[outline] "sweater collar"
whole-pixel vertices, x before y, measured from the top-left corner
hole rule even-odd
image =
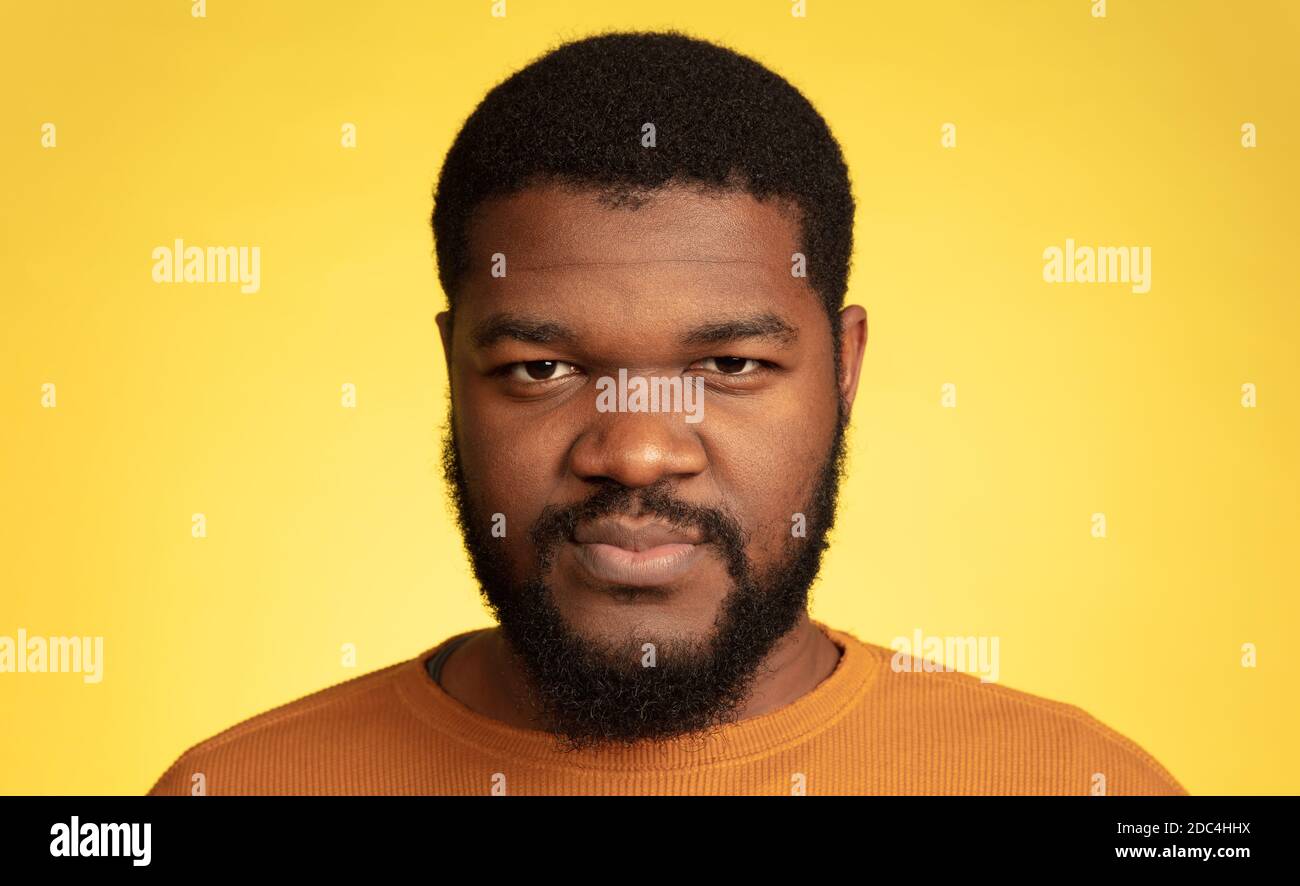
[[[618,771],[669,771],[769,754],[808,740],[838,722],[874,684],[882,663],[858,638],[812,620],[842,652],[835,670],[811,691],[775,711],[720,726],[705,737],[644,742],[636,745],[582,750],[563,750],[553,735],[545,731],[513,727],[472,710],[447,693],[430,677],[425,663],[444,646],[474,631],[455,635],[398,667],[397,688],[400,696],[425,723],[450,738],[472,746],[480,751],[508,758],[576,769]]]

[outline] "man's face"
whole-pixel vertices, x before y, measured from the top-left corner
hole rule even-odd
[[[663,190],[635,211],[605,206],[588,193],[536,187],[482,205],[470,231],[471,271],[458,295],[453,323],[439,315],[451,382],[451,420],[444,456],[475,573],[552,731],[578,744],[658,738],[702,731],[735,711],[763,659],[802,616],[833,515],[845,424],[856,384],[859,340],[848,345],[850,379],[836,377],[832,331],[824,309],[804,277],[791,274],[799,229],[789,215],[744,193],[704,196],[682,189]],[[628,378],[703,380],[703,405],[693,422],[682,412],[598,409],[598,391],[616,387],[622,369]]]

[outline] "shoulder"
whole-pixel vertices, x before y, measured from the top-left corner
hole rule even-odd
[[[995,778],[998,792],[1026,793],[1188,794],[1171,773],[1140,745],[1077,706],[1014,689],[959,670],[945,670],[922,658],[846,636],[872,659],[876,675],[868,699],[873,715],[889,718],[900,739],[928,749],[936,757]]]
[[[427,654],[339,683],[246,719],[188,748],[155,783],[149,794],[309,793],[328,792],[331,785],[346,791],[347,774],[365,769],[365,755],[379,756],[377,749],[402,743],[404,723],[410,718],[396,683],[413,667],[422,667]]]

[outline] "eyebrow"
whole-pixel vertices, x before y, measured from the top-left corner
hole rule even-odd
[[[576,339],[576,335],[565,326],[554,322],[537,320],[513,314],[497,314],[487,318],[476,326],[472,334],[472,340],[477,348],[486,348],[504,339],[536,344],[551,344],[555,343],[572,344]]]
[[[795,328],[774,314],[766,313],[749,317],[706,324],[693,329],[682,338],[682,343],[688,345],[712,345],[748,339],[760,339],[769,341],[783,347],[790,347],[796,340],[799,334]]]
[[[799,335],[794,327],[774,314],[765,313],[748,317],[708,323],[696,327],[681,337],[681,344],[689,346],[714,345],[750,339],[766,340],[783,347],[790,347]],[[534,344],[574,344],[579,338],[574,331],[559,323],[531,318],[515,314],[503,313],[488,317],[477,325],[472,334],[472,341],[477,348],[487,348],[505,339]]]

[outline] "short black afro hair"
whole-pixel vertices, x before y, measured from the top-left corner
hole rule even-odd
[[[678,183],[717,191],[744,190],[758,199],[775,198],[793,210],[807,264],[808,281],[825,305],[837,343],[840,326],[834,319],[844,302],[851,254],[854,205],[847,168],[838,144],[822,117],[794,86],[754,60],[723,46],[671,30],[659,32],[609,32],[566,43],[544,54],[490,90],[468,118],[447,153],[436,188],[432,222],[440,280],[454,318],[457,288],[468,268],[468,226],[474,210],[487,198],[512,195],[533,184],[552,182],[592,190],[609,205],[636,207],[638,194]],[[642,126],[649,121],[656,127],[656,147],[642,147]]]

